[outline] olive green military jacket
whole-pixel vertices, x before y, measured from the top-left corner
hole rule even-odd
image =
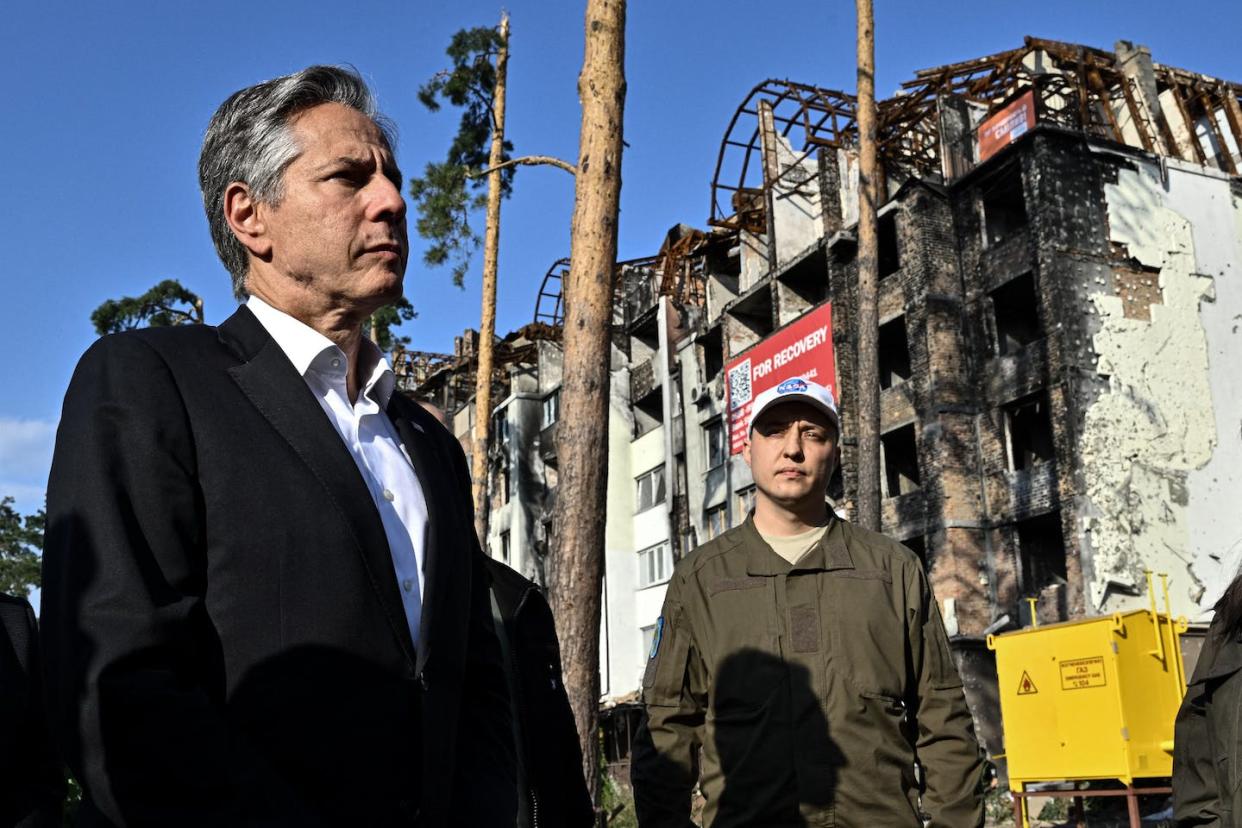
[[[690,794],[697,778],[706,799],[704,826],[921,826],[920,806],[937,828],[982,826],[982,758],[938,609],[919,561],[909,550],[881,536],[835,518],[822,541],[793,566],[767,546],[750,520],[699,548],[676,566],[642,685],[647,717],[633,747],[631,772],[640,827],[689,826]],[[925,789],[920,800],[915,761],[922,767]]]
[[[1176,720],[1173,769],[1174,823],[1179,828],[1231,828],[1242,825],[1242,637],[1236,635],[1222,639],[1219,620],[1210,628]]]

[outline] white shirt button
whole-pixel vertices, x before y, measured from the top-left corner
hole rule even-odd
[[[410,592],[413,587],[413,579],[405,579],[402,584],[403,588],[405,592]]]
[[[395,499],[395,495],[392,491],[388,489],[383,489],[382,495],[385,500],[392,503]]]

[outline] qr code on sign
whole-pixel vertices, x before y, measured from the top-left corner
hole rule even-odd
[[[750,402],[752,397],[751,372],[751,363],[748,359],[729,370],[728,374],[729,410],[736,410],[745,404]]]

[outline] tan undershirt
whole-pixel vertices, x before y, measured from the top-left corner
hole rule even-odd
[[[775,552],[792,565],[798,562],[825,534],[830,524],[826,523],[822,526],[815,527],[806,532],[789,536],[780,536],[770,535],[760,532],[760,536]]]

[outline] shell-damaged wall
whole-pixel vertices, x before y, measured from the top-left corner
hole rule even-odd
[[[1088,289],[1099,390],[1082,411],[1080,470],[1083,482],[1079,509],[1089,604],[1103,613],[1146,601],[1144,569],[1169,573],[1173,610],[1197,618],[1214,603],[1242,562],[1242,520],[1237,501],[1242,486],[1242,372],[1238,365],[1242,339],[1242,201],[1227,177],[1210,170],[1168,160],[1165,166],[1132,158],[1117,163],[1114,180],[1104,185],[1112,259],[1111,275],[1096,275]]]

